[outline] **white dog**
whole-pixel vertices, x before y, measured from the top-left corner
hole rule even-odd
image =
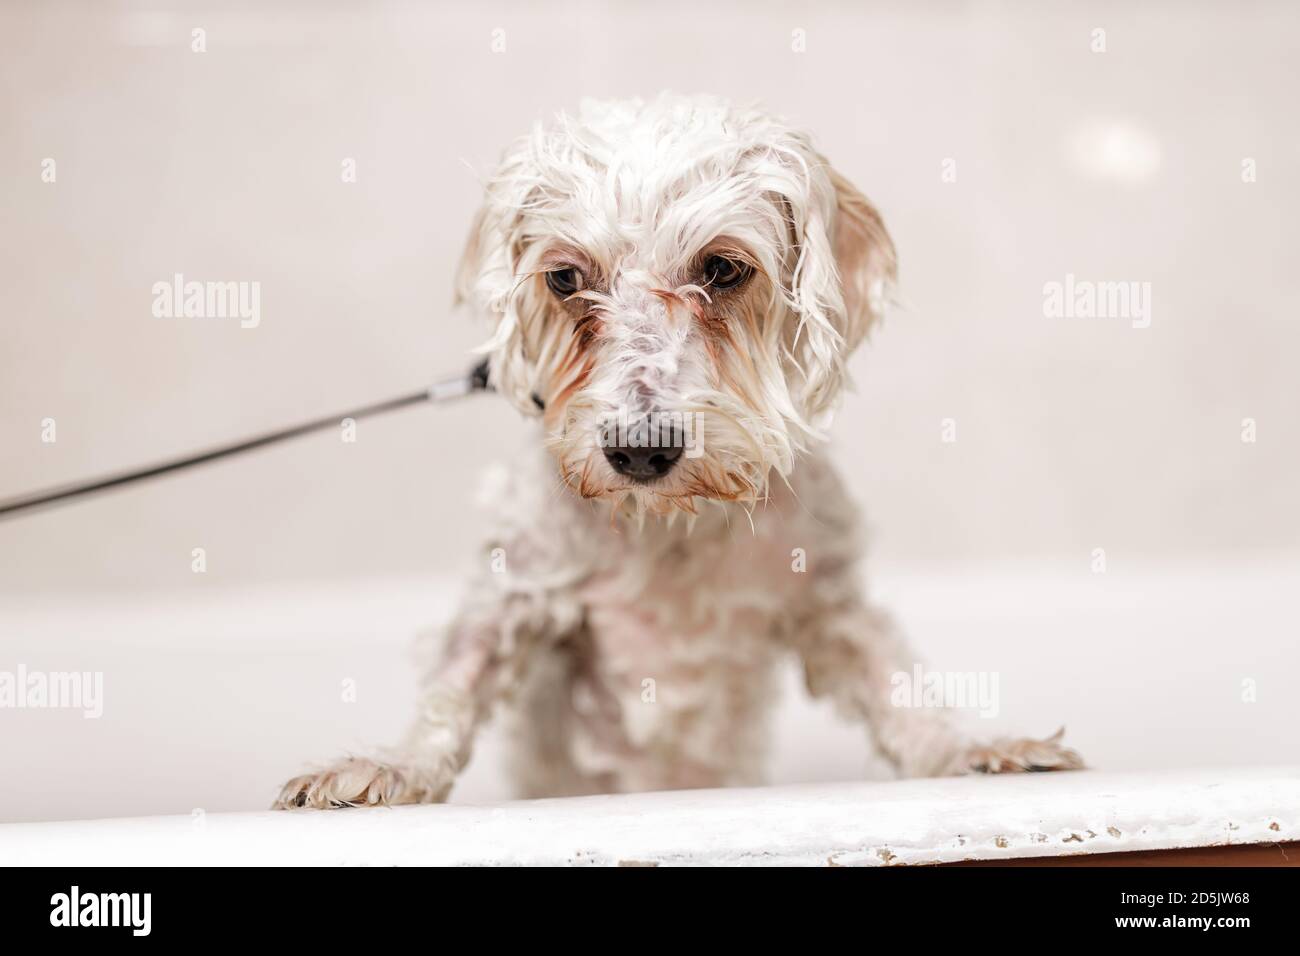
[[[468,760],[476,729],[499,704],[508,705],[517,725],[514,773],[523,797],[759,783],[776,663],[786,652],[799,655],[810,691],[869,726],[877,746],[904,775],[1078,768],[1083,762],[1056,737],[974,745],[938,710],[891,705],[892,675],[912,672],[915,657],[887,619],[863,597],[855,510],[818,444],[846,379],[846,361],[878,317],[895,273],[895,250],[877,212],[812,146],[808,137],[767,113],[706,98],[665,96],[655,101],[590,104],[516,142],[488,184],[459,273],[459,297],[479,314],[495,316],[495,332],[487,346],[492,386],[539,424],[539,448],[510,462],[509,476],[492,493],[498,517],[469,596],[443,639],[416,724],[403,747],[374,758],[351,757],[287,783],[277,807],[325,807],[441,801]]]

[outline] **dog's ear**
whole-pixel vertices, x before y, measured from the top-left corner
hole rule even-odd
[[[455,304],[468,309],[476,316],[490,316],[495,323],[493,335],[480,349],[488,357],[490,385],[498,392],[510,400],[525,414],[533,415],[538,412],[533,397],[535,371],[526,358],[525,330],[520,311],[524,306],[518,294],[521,279],[518,268],[522,245],[519,236],[519,211],[524,205],[522,198],[508,195],[509,177],[499,173],[497,179],[488,186],[483,202],[473,220],[455,277]]]
[[[486,205],[481,205],[474,215],[455,275],[454,284],[454,306],[466,307],[475,312],[483,310],[478,294],[480,276],[483,271],[488,248],[492,243],[491,231],[487,224],[488,214]]]
[[[787,354],[793,359],[792,392],[808,423],[814,425],[832,409],[846,378],[845,362],[877,320],[890,293],[896,274],[895,249],[879,214],[859,190],[810,149],[800,165],[806,193],[787,198],[794,243],[794,264],[787,293],[798,317],[786,338]]]
[[[860,191],[835,170],[828,168],[827,172],[833,186],[836,202],[836,219],[832,247],[840,282],[844,308],[844,326],[840,331],[850,351],[857,347],[878,318],[896,278],[896,253],[891,239],[878,212]]]

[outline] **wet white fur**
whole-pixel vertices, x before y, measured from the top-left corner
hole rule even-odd
[[[737,107],[713,98],[664,96],[649,102],[590,103],[516,141],[488,183],[459,274],[460,297],[469,311],[496,323],[487,351],[493,386],[524,414],[540,417],[537,453],[515,461],[485,491],[496,518],[462,609],[435,647],[422,710],[407,740],[389,753],[343,759],[286,783],[276,805],[320,807],[443,800],[470,754],[475,729],[496,710],[515,726],[513,772],[522,796],[741,784],[760,782],[774,667],[783,654],[798,655],[811,693],[832,699],[844,715],[868,726],[875,744],[905,775],[1077,767],[1082,761],[1055,738],[974,745],[939,711],[891,706],[892,674],[911,671],[915,658],[885,615],[862,594],[856,511],[818,446],[846,380],[845,362],[878,317],[894,277],[894,249],[875,209],[813,148],[809,137],[760,109]],[[704,424],[702,454],[650,486],[629,483],[606,464],[597,438],[601,417],[617,411],[697,413]],[[718,249],[753,265],[754,277],[735,295],[718,294],[699,274],[700,257]],[[564,304],[546,287],[544,271],[569,265],[584,269],[588,287]],[[579,315],[599,331],[579,342]]]

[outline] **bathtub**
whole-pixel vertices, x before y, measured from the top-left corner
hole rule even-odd
[[[0,708],[0,758],[7,784],[0,792],[0,820],[8,824],[158,816],[183,821],[245,820],[257,834],[280,783],[310,762],[395,741],[417,704],[413,636],[447,620],[459,585],[450,579],[303,582],[260,589],[7,597],[0,609],[0,671],[102,674],[102,695],[95,708],[33,706]],[[890,608],[933,670],[996,674],[996,708],[962,710],[958,717],[973,734],[1049,734],[1061,726],[1104,783],[1062,784],[1041,775],[1013,784],[985,782],[984,796],[1005,793],[1008,812],[1034,798],[1035,787],[1131,788],[1136,809],[1149,814],[1159,805],[1143,778],[1164,779],[1167,794],[1264,773],[1267,784],[1248,783],[1233,794],[1266,788],[1271,804],[1240,809],[1280,828],[1254,835],[1293,839],[1300,807],[1294,786],[1300,704],[1293,685],[1300,668],[1300,620],[1293,597],[1300,574],[1300,555],[1260,555],[1227,562],[1150,563],[1096,574],[1085,561],[880,570],[871,580],[874,599]],[[823,703],[808,701],[793,662],[785,669],[769,764],[769,781],[799,795],[789,806],[815,814],[825,800],[891,803],[895,792],[914,805],[928,792],[943,800],[980,781],[889,783],[890,769],[872,756],[865,730],[840,722]],[[469,808],[495,807],[511,797],[498,730],[488,726],[451,801]],[[1172,845],[1223,831],[1233,814],[1229,805],[1211,819],[1163,842]],[[656,796],[669,817],[705,797]],[[771,809],[762,798],[737,791],[716,798]],[[877,828],[854,845],[888,845],[890,834]],[[921,839],[922,856],[942,840]],[[487,862],[483,848],[464,854]]]

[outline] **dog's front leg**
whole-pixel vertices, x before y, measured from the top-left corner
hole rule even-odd
[[[904,776],[930,776],[976,772],[1077,769],[1084,765],[1078,754],[1060,743],[1061,732],[1047,739],[1008,739],[980,746],[955,727],[945,708],[916,706],[896,693],[902,679],[910,680],[917,659],[887,615],[862,601],[855,588],[841,581],[828,600],[824,597],[796,629],[796,646],[803,662],[809,691],[813,696],[830,698],[842,714],[869,724],[878,748]]]
[[[348,757],[293,779],[283,786],[274,808],[323,808],[441,802],[447,798],[456,776],[469,760],[474,734],[494,703],[518,682],[518,675],[539,643],[565,630],[567,620],[579,613],[567,601],[542,593],[510,592],[483,581],[448,630],[436,662],[424,685],[418,717],[402,746],[372,757]]]

